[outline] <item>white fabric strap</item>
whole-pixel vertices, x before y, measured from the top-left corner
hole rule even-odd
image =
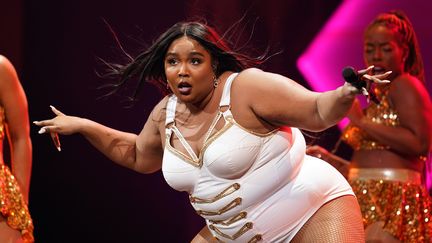
[[[215,128],[217,123],[222,116],[222,113],[220,112],[218,112],[217,116],[216,116],[212,122],[212,123],[209,128],[208,132],[206,134],[204,139],[204,143],[206,143],[208,139],[209,139],[213,132],[214,128]]]
[[[174,131],[174,132],[179,139],[179,140],[183,146],[187,151],[191,157],[194,161],[198,161],[199,160],[198,157],[193,150],[189,144],[185,139],[178,129],[174,124],[172,127],[171,125],[171,130]]]
[[[169,98],[166,108],[166,120],[165,124],[166,126],[172,123],[174,124],[170,127],[166,127],[166,134],[168,134],[170,139],[172,132],[174,132],[180,142],[187,151],[191,157],[194,161],[198,161],[198,158],[191,147],[184,138],[180,131],[178,129],[175,125],[175,113],[177,101],[177,98],[173,93]]]
[[[171,123],[174,123],[175,119],[175,113],[177,101],[177,98],[173,93],[169,98],[166,108],[166,120],[165,125],[167,125]]]
[[[229,106],[230,104],[230,95],[231,85],[233,81],[238,74],[239,73],[233,73],[228,77],[224,86],[224,88],[221,100],[219,106],[221,107],[225,106]]]

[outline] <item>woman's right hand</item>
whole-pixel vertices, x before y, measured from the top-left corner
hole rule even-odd
[[[52,135],[55,134],[70,135],[79,132],[83,118],[76,117],[74,116],[70,116],[66,115],[58,110],[54,106],[50,106],[52,111],[57,116],[52,119],[45,120],[39,121],[33,121],[34,124],[41,127],[38,133],[40,134],[49,133]]]

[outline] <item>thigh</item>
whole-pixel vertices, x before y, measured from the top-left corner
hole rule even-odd
[[[3,243],[22,243],[23,241],[20,232],[17,230],[15,230],[8,226],[6,222],[6,219],[0,215],[0,242]]]
[[[383,242],[388,243],[400,243],[402,242],[383,229],[384,222],[376,222],[374,223],[373,223],[367,227],[366,226],[365,232],[366,242],[369,243],[379,243]]]
[[[302,242],[317,242],[340,243],[365,242],[365,239],[361,213],[360,208],[356,199],[354,196],[349,195],[347,196],[343,196],[332,200],[322,206],[306,223],[295,236],[291,242],[295,243]]]
[[[213,236],[207,226],[204,226],[200,232],[192,239],[191,243],[214,243],[218,242]]]

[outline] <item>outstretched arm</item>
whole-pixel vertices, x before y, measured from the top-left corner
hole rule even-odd
[[[308,90],[294,81],[281,75],[262,71],[257,69],[248,69],[239,74],[237,85],[243,85],[242,89],[247,90],[243,95],[249,106],[256,115],[266,121],[275,126],[290,126],[312,131],[318,131],[323,130],[335,124],[346,115],[353,101],[355,96],[359,91],[354,87],[347,83],[335,90],[322,93],[314,92]]]
[[[356,95],[362,92],[350,84],[346,83],[334,90],[323,92],[314,92],[307,89],[290,79],[281,75],[268,72],[264,72],[258,69],[248,69],[239,74],[237,84],[242,86],[241,90],[249,90],[242,95],[255,115],[275,126],[292,126],[311,131],[320,131],[334,125],[346,115],[350,108]],[[389,81],[377,79],[377,76],[368,76],[369,82],[387,82]],[[388,74],[378,76],[384,79]],[[364,72],[369,69],[365,69]]]
[[[0,104],[4,107],[7,126],[7,131],[10,144],[12,172],[18,182],[25,201],[28,202],[29,187],[31,174],[32,158],[32,146],[29,133],[29,123],[27,101],[26,97],[15,70],[11,63],[4,57],[0,55]]]
[[[108,127],[88,119],[72,116],[65,115],[54,107],[52,109],[56,116],[54,119],[33,122],[37,125],[42,127],[39,133],[56,133],[66,135],[77,133],[82,135],[98,150],[114,162],[131,169],[143,173],[150,173],[161,169],[162,151],[161,137],[158,129],[157,120],[153,119],[154,113],[160,113],[159,104],[153,111],[140,134],[138,135],[117,130]]]

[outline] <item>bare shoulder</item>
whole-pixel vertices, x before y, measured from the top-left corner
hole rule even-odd
[[[265,72],[264,71],[260,69],[256,68],[249,68],[244,70],[239,73],[239,77],[243,76],[244,77],[253,77],[253,75],[261,74]]]
[[[238,76],[238,79],[243,80],[250,80],[259,82],[265,80],[265,81],[272,80],[280,78],[286,78],[276,73],[267,72],[257,68],[249,68],[240,72]]]
[[[1,55],[0,56],[0,74],[3,75],[10,75],[13,71],[14,69],[11,63],[5,56]]]
[[[4,63],[6,63],[10,61],[4,56],[0,54],[0,65],[2,65],[3,67]]]
[[[268,72],[262,70],[257,68],[250,68],[244,70],[240,72],[235,82],[241,83],[242,85],[246,85],[250,88],[255,88],[262,91],[269,89],[273,90],[282,87],[280,86],[293,85],[298,85],[296,82],[282,75],[276,73]]]
[[[389,95],[390,95],[390,98],[396,102],[400,100],[405,102],[408,101],[420,101],[424,99],[430,97],[424,85],[420,80],[413,76],[406,74],[399,76],[392,82]]]
[[[156,123],[157,124],[161,124],[159,123],[165,122],[166,114],[166,109],[169,98],[169,95],[167,95],[154,107],[150,115],[149,116],[148,120],[150,120]]]
[[[16,72],[11,62],[4,56],[0,55],[0,99],[2,99],[6,96],[10,95],[11,92],[17,90],[21,89],[21,85],[18,79],[17,73]]]

